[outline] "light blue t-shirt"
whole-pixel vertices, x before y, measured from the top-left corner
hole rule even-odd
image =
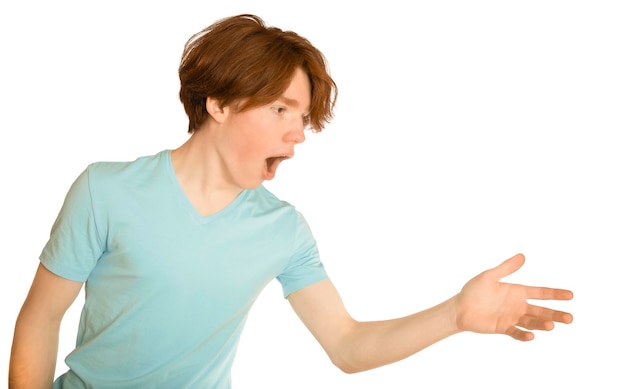
[[[72,388],[231,388],[230,372],[241,332],[252,304],[263,289],[275,277],[281,282],[285,297],[297,290],[327,278],[312,233],[300,213],[288,203],[279,200],[262,186],[243,192],[220,213],[202,217],[187,199],[175,176],[168,149],[155,155],[143,157],[131,162],[102,162],[91,164],[76,180],[69,191],[40,259],[44,266],[57,275],[76,281],[85,281],[85,302],[80,319],[76,348],[65,360],[70,370],[55,381],[55,387]]]

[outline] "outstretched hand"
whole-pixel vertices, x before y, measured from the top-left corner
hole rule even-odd
[[[518,254],[492,269],[485,271],[472,279],[465,285],[460,293],[456,297],[457,325],[459,330],[481,333],[495,333],[506,334],[518,340],[525,341],[531,340],[535,337],[531,330],[553,330],[555,321],[568,324],[573,320],[572,314],[530,304],[526,300],[569,300],[573,298],[573,293],[568,290],[503,283],[499,280],[509,275],[521,268],[525,260],[523,254]]]

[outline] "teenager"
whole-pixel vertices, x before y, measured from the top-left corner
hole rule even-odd
[[[349,373],[371,369],[401,360],[451,335],[465,331],[508,335],[523,342],[533,338],[532,330],[551,330],[556,322],[571,323],[571,314],[529,304],[527,299],[566,300],[573,297],[569,290],[501,283],[500,279],[515,272],[525,262],[521,253],[471,279],[458,294],[429,309],[405,317],[363,323],[351,318],[320,260],[313,235],[304,218],[292,205],[275,197],[262,184],[274,178],[281,162],[294,156],[294,146],[304,141],[304,129],[319,131],[331,120],[337,92],[323,56],[305,37],[267,25],[255,15],[240,15],[222,19],[192,37],[186,44],[180,66],[180,97],[189,119],[189,139],[177,148],[165,150],[127,162],[99,162],[90,164],[72,184],[43,251],[33,283],[16,322],[9,377],[11,388],[64,388],[231,388],[230,371],[248,312],[260,292],[274,278],[281,283],[285,297],[336,366]],[[86,293],[75,348],[65,359],[70,370],[54,379],[61,319],[84,285]]]

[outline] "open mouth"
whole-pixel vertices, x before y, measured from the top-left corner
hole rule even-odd
[[[265,160],[266,170],[265,178],[269,180],[273,179],[276,173],[278,166],[281,162],[290,158],[292,157],[288,155],[278,155],[280,156],[276,156],[270,157]]]

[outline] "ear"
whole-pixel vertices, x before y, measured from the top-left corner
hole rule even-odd
[[[212,119],[219,123],[223,122],[226,118],[229,112],[229,107],[222,107],[220,101],[210,97],[207,97],[206,102],[206,109],[208,113]]]

